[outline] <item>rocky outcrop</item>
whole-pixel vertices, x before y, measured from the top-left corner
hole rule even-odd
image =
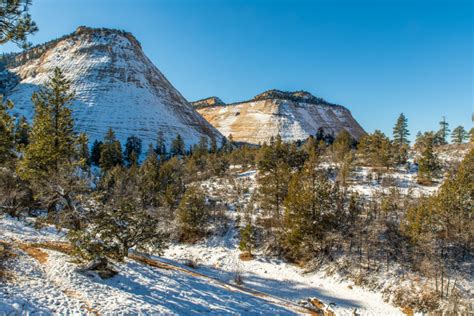
[[[55,67],[59,67],[71,82],[76,95],[76,100],[73,105],[73,111],[78,130],[88,133],[91,141],[95,139],[102,139],[107,129],[111,127],[123,143],[129,135],[136,135],[144,141],[144,146],[156,140],[158,133],[162,134],[168,143],[180,133],[187,146],[198,143],[202,136],[221,138],[221,134],[198,114],[195,110],[143,53],[140,43],[130,33],[117,30],[80,27],[73,33],[53,41],[32,48],[9,59],[6,69],[10,75],[19,80],[13,86],[4,84],[5,95],[15,103],[14,113],[31,119],[34,113],[30,95],[45,83]]]
[[[225,103],[219,98],[214,96],[212,97],[207,98],[192,102],[190,103],[196,108],[200,108],[212,106],[216,106],[225,105]]]
[[[280,135],[284,141],[293,141],[305,139],[311,135],[315,135],[318,129],[322,128],[327,133],[337,134],[342,130],[347,130],[357,140],[366,133],[352,116],[349,110],[339,105],[332,104],[305,91],[287,92],[276,90],[269,90],[248,101],[224,105],[200,107],[198,111],[205,119],[219,130],[226,138],[231,134],[235,141],[257,144],[269,141],[272,136]]]

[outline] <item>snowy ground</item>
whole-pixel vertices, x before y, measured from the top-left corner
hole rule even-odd
[[[308,312],[295,304],[300,299],[316,297],[326,304],[335,303],[333,307],[337,314],[352,314],[354,308],[363,315],[400,314],[399,310],[382,301],[381,295],[355,287],[348,289],[350,283],[337,281],[319,274],[303,274],[302,270],[278,260],[269,260],[261,258],[245,262],[238,259],[235,230],[231,230],[222,238],[211,238],[208,242],[192,246],[172,246],[166,253],[165,258],[153,258],[169,264],[172,268],[157,268],[129,259],[115,267],[120,273],[109,280],[102,280],[96,275],[80,273],[71,257],[63,253],[42,248],[35,249],[43,256],[31,255],[21,249],[21,245],[30,243],[64,241],[52,228],[37,230],[27,223],[6,217],[0,219],[0,240],[12,245],[17,256],[8,262],[8,268],[13,274],[9,280],[0,282],[0,313],[19,313],[36,312],[65,314],[74,313],[146,313],[191,314],[211,313],[222,314],[299,314]],[[180,259],[194,257],[201,265],[195,270],[180,265]],[[232,281],[237,270],[242,274],[244,283],[241,288]]]

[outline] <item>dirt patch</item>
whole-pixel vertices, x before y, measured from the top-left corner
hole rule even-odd
[[[16,253],[12,251],[12,249],[11,244],[4,241],[0,241],[0,280],[5,281],[11,280],[14,279],[14,273],[8,269],[8,268],[5,264],[7,261],[12,259],[16,257],[17,255]]]
[[[245,252],[239,254],[239,259],[243,261],[248,261],[253,260],[254,256],[251,253]]]
[[[72,247],[69,243],[63,242],[59,242],[49,241],[47,242],[33,243],[29,244],[31,247],[47,249],[60,252],[66,254],[70,255],[72,252]]]
[[[19,247],[22,250],[26,253],[31,257],[32,257],[42,264],[46,263],[48,259],[48,254],[42,250],[28,244],[20,244]]]

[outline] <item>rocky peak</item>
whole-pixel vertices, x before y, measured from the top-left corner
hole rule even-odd
[[[191,103],[194,107],[199,108],[217,106],[222,106],[226,105],[221,99],[215,96],[211,96],[213,97],[210,97],[192,102]]]
[[[254,101],[267,100],[289,100],[297,102],[302,102],[316,104],[330,104],[321,98],[313,96],[312,94],[308,92],[303,90],[290,92],[278,90],[276,89],[272,89],[259,94],[253,98]]]

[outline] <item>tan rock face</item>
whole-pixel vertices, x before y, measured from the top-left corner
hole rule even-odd
[[[254,144],[268,142],[272,136],[280,135],[284,141],[293,141],[305,139],[311,135],[315,135],[318,129],[322,127],[325,133],[331,133],[335,136],[344,129],[348,131],[357,140],[366,133],[352,116],[349,110],[339,105],[333,105],[314,97],[308,98],[307,93],[299,92],[293,93],[287,98],[273,98],[272,92],[266,92],[258,96],[257,100],[221,106],[214,106],[199,108],[198,112],[210,123],[220,131],[226,138],[231,134],[234,140]]]

